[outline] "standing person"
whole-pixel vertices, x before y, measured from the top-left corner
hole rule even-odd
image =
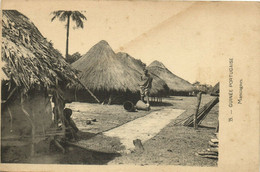
[[[149,99],[150,91],[152,87],[152,83],[153,79],[148,72],[148,70],[146,69],[143,70],[143,75],[141,75],[141,81],[139,85],[140,87],[141,101],[145,102],[144,101],[144,97],[146,97],[148,106],[149,104]]]

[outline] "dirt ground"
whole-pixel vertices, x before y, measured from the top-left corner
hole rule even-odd
[[[208,141],[214,137],[215,129],[217,125],[219,109],[218,104],[211,110],[197,131],[192,128],[178,125],[181,121],[185,119],[194,112],[197,99],[196,97],[186,97],[176,96],[163,99],[163,103],[158,103],[152,104],[151,111],[126,112],[121,105],[104,105],[84,103],[75,102],[65,105],[73,110],[73,118],[80,130],[79,134],[80,138],[87,141],[82,145],[75,143],[78,145],[88,149],[84,149],[71,145],[66,147],[67,154],[63,154],[58,152],[52,153],[39,154],[32,158],[24,157],[22,159],[12,160],[2,160],[2,162],[44,163],[65,164],[125,164],[148,165],[158,165],[162,164],[167,165],[209,166],[217,166],[217,160],[201,158],[201,157],[195,155],[195,153],[204,149],[208,148]],[[138,118],[143,117],[152,112],[159,111],[166,108],[181,109],[186,111],[173,120],[160,131],[157,135],[143,143],[144,148],[144,152],[134,152],[126,154],[121,152],[124,148],[117,137],[109,137],[102,134],[104,132],[120,126],[128,122]],[[201,105],[202,106],[214,98],[208,95],[203,95]],[[87,119],[96,119],[96,122],[92,122],[89,126],[86,122]]]

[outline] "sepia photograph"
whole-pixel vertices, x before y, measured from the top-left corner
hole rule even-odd
[[[255,19],[259,16],[259,4],[253,3],[211,2],[142,1],[74,1],[63,1],[68,3],[62,5],[62,1],[25,1],[16,4],[14,0],[10,0],[10,8],[3,6],[1,13],[1,26],[2,30],[1,45],[1,164],[24,164],[89,165],[179,166],[196,167],[212,167],[216,170],[220,165],[222,153],[227,140],[234,142],[228,127],[237,121],[236,112],[247,101],[245,93],[248,89],[246,80],[250,79],[239,73],[238,62],[246,53],[253,63],[259,39],[250,42],[254,36],[259,35],[259,22]],[[226,156],[222,161],[229,163]],[[246,41],[249,47],[243,47]]]

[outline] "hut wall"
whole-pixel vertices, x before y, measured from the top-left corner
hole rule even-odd
[[[173,96],[192,96],[192,91],[180,91],[170,90],[170,95]]]
[[[30,138],[31,132],[31,122],[23,111],[21,105],[21,101],[20,96],[16,96],[14,100],[8,103],[8,105],[3,105],[2,109],[1,124],[1,130],[2,138],[9,137],[20,138],[18,137]],[[45,93],[34,92],[33,94],[29,94],[29,95],[25,100],[23,104],[25,109],[28,113],[35,126],[35,134],[38,135],[41,133],[50,126],[52,122],[52,109],[50,99]]]
[[[139,92],[133,93],[130,91],[129,90],[125,91],[105,91],[101,90],[103,91],[94,91],[93,93],[99,100],[102,104],[104,102],[106,105],[109,101],[110,96],[112,99],[112,104],[122,104],[126,101],[131,101],[135,103],[140,99],[140,94]],[[70,102],[74,101],[78,102],[97,103],[97,102],[87,91],[82,89],[75,92],[76,91],[72,89],[67,91],[66,90],[65,96],[66,102]]]

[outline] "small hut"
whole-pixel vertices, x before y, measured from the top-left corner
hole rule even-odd
[[[102,40],[91,48],[89,51],[78,60],[71,65],[75,68],[80,71],[79,78],[83,84],[87,87],[102,101],[114,99],[120,100],[113,103],[123,103],[122,101],[126,99],[136,101],[140,98],[139,93],[139,85],[138,85],[140,78],[144,65],[141,61],[136,60],[122,53],[116,54],[109,45],[106,41]],[[163,93],[167,87],[166,83],[158,77],[153,75],[154,78],[153,85],[151,92],[152,95],[157,95]],[[84,95],[81,91],[77,97]]]
[[[43,139],[46,132],[54,120],[56,123],[59,118],[63,123],[63,109],[65,104],[64,100],[63,91],[71,84],[79,82],[74,70],[65,61],[61,54],[53,48],[52,44],[46,40],[35,26],[26,16],[15,10],[3,10],[2,25],[2,49],[1,53],[2,57],[2,81],[1,85],[2,90],[1,105],[1,140],[2,146],[8,146],[12,145],[16,146],[31,143],[31,153],[34,154],[34,147],[36,143]],[[53,101],[54,107],[51,106]]]
[[[219,96],[220,88],[220,82],[216,83],[218,84],[214,84],[216,85],[211,89],[210,94],[213,96]]]
[[[168,86],[170,90],[170,94],[173,95],[185,95],[183,96],[191,95],[192,92],[196,90],[195,89],[192,85],[192,84],[185,80],[175,75],[170,71],[160,62],[156,60],[155,60],[148,66],[148,70],[152,73],[158,76],[165,81]]]

